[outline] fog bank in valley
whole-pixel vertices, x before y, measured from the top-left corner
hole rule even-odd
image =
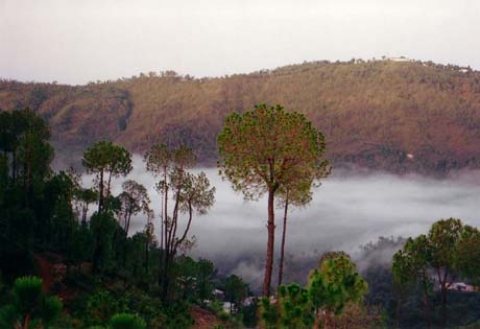
[[[414,175],[396,176],[382,173],[357,175],[337,173],[323,181],[322,185],[315,192],[312,202],[304,208],[293,208],[289,215],[287,241],[288,264],[302,259],[306,261],[318,260],[323,252],[331,250],[345,250],[354,256],[358,254],[359,246],[375,240],[380,236],[414,236],[427,232],[431,224],[439,219],[453,217],[460,218],[467,224],[479,226],[480,172],[466,172],[443,180],[437,180]],[[201,169],[206,172],[212,185],[216,187],[215,205],[206,215],[194,217],[190,235],[195,235],[198,243],[192,252],[194,256],[213,259],[217,266],[241,275],[250,282],[258,282],[262,275],[267,233],[266,227],[267,211],[267,199],[263,198],[257,201],[244,201],[243,196],[233,191],[228,181],[222,181],[215,168]],[[153,187],[157,179],[145,171],[143,163],[138,157],[134,159],[135,168],[128,177],[145,185],[149,191],[156,217],[155,221],[157,234],[159,234],[160,197]],[[276,208],[277,229],[276,252],[279,248],[282,224],[283,209]],[[140,230],[145,226],[145,218],[136,217],[133,229]],[[113,193],[120,194],[120,179]],[[85,177],[84,182],[92,181],[90,177]]]

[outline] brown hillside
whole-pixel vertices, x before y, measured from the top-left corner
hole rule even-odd
[[[142,74],[137,77],[77,87],[4,81],[0,82],[0,108],[7,110],[31,106],[47,119],[52,127],[53,141],[61,158],[74,161],[72,154],[80,155],[86,146],[100,139],[110,139],[138,152],[143,152],[154,142],[186,143],[194,147],[203,164],[214,164],[216,157],[216,136],[221,128],[225,116],[233,111],[243,111],[258,103],[281,104],[290,109],[302,112],[327,136],[328,156],[337,166],[352,163],[361,166],[401,173],[408,171],[433,174],[445,173],[453,169],[479,167],[478,147],[480,140],[480,72],[451,65],[446,66],[420,62],[372,61],[353,61],[347,62],[318,62],[284,67],[274,70],[220,78],[202,79],[178,76],[173,72]]]

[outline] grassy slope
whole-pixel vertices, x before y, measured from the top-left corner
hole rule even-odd
[[[222,126],[224,117],[233,111],[251,109],[256,103],[282,104],[287,108],[305,113],[327,137],[329,156],[336,164],[347,163],[396,172],[414,171],[422,173],[442,173],[454,169],[478,166],[477,151],[480,138],[480,73],[455,67],[416,62],[373,61],[369,62],[330,63],[326,62],[308,63],[249,74],[209,79],[196,79],[178,76],[173,73],[143,75],[133,78],[78,87],[62,86],[47,84],[24,84],[6,81],[0,84],[0,108],[9,109],[32,106],[48,119],[52,127],[55,145],[62,155],[80,153],[88,145],[97,140],[108,138],[120,143],[133,151],[143,152],[154,142],[186,143],[194,147],[203,163],[214,164],[216,155],[215,137]]]

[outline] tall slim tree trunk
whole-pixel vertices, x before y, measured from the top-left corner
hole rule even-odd
[[[321,312],[317,309],[315,309],[314,314],[314,327],[312,328],[317,329],[321,328],[320,327],[320,319],[319,312]]]
[[[446,283],[443,283],[442,286],[441,295],[442,311],[442,315],[441,319],[442,323],[442,328],[446,328],[447,326],[447,306],[446,308],[447,300],[447,290]]]
[[[167,173],[167,167],[165,167],[164,170],[164,193],[163,197],[164,197],[163,201],[163,205],[162,212],[163,210],[162,221],[162,232],[164,236],[162,236],[161,247],[165,248],[167,232],[168,209],[168,194]]]
[[[167,173],[167,169],[165,166],[163,174],[164,173],[162,201],[161,231],[161,236],[160,247],[161,251],[160,256],[160,265],[164,268],[160,268],[158,282],[161,287],[162,287],[163,291],[168,284],[166,283],[167,277],[168,247],[168,219],[168,194]],[[166,294],[162,291],[162,298],[166,298]]]
[[[16,184],[17,172],[17,166],[16,155],[16,151],[15,149],[12,153],[12,176],[13,184]]]
[[[171,256],[169,252],[166,252],[168,253],[164,256],[165,258],[163,275],[162,290],[162,301],[166,304],[168,304],[169,289],[170,283],[170,260]]]
[[[397,301],[396,310],[396,319],[395,324],[396,322],[396,327],[399,328],[400,326],[401,308],[401,303],[402,301],[400,297],[399,297]]]
[[[425,318],[426,324],[426,328],[431,328],[431,322],[429,309],[428,296],[426,292],[424,294],[424,301],[423,299],[424,307]]]
[[[147,240],[145,244],[145,274],[148,274],[149,268],[149,242],[147,237]]]
[[[289,190],[287,187],[286,194],[284,210],[283,227],[282,234],[281,251],[279,268],[278,285],[279,287],[282,283],[283,279],[284,257],[285,252],[286,236],[287,224],[287,220],[289,201]]]
[[[104,197],[103,192],[104,188],[104,184],[103,180],[104,176],[103,170],[100,170],[100,174],[99,191],[99,197],[98,212],[99,212],[103,209],[104,203]]]
[[[271,280],[273,268],[274,240],[275,236],[274,210],[274,194],[275,190],[271,187],[269,187],[268,196],[268,216],[267,229],[268,233],[266,262],[264,278],[263,291],[263,296],[269,296],[270,292]]]

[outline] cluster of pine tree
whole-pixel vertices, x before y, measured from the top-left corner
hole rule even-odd
[[[214,203],[214,192],[204,174],[194,175],[185,170],[196,163],[191,149],[181,148],[171,151],[165,148],[165,158],[153,148],[148,159],[149,169],[161,173],[162,159],[168,163],[165,169],[166,181],[159,182],[158,191],[169,200],[173,198],[174,211],[166,212],[161,224],[166,238],[154,236],[153,217],[146,188],[133,180],[125,180],[120,195],[112,195],[112,177],[125,177],[132,168],[130,153],[125,149],[108,141],[96,142],[83,153],[83,164],[86,170],[95,176],[93,187],[83,187],[79,174],[73,170],[54,172],[50,166],[55,151],[49,143],[50,129],[46,122],[31,109],[0,113],[0,271],[1,277],[0,318],[1,328],[81,328],[106,326],[110,328],[189,328],[194,322],[190,308],[194,304],[220,312],[222,302],[227,299],[238,301],[235,295],[247,296],[248,286],[237,276],[226,277],[219,275],[212,262],[205,259],[194,260],[181,251],[190,249],[194,241],[178,229],[179,217],[184,216],[191,222],[193,211],[203,213]],[[137,214],[143,214],[144,229],[138,232],[129,232],[132,221]],[[222,288],[223,296],[214,298],[214,288]],[[189,158],[188,167],[183,160]]]

